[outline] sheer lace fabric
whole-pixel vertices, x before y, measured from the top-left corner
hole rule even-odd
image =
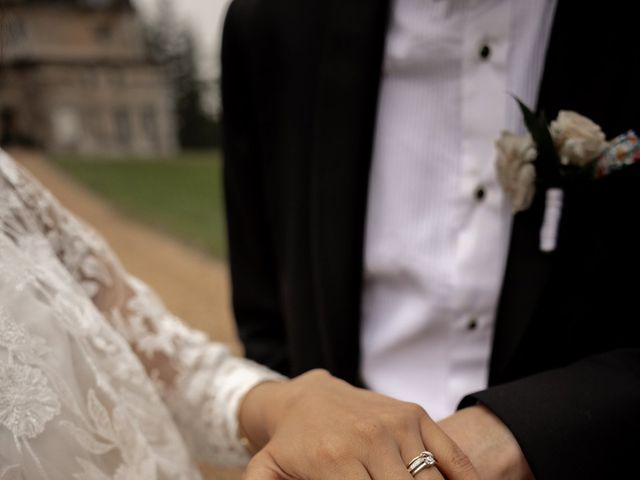
[[[50,194],[0,150],[0,480],[19,479],[138,480],[199,478],[193,459],[226,464],[243,464],[248,457],[237,435],[237,409],[244,394],[259,382],[280,377],[249,361],[234,357],[220,344],[209,342],[204,334],[191,330],[169,313],[145,284],[127,274],[101,238],[60,206]]]

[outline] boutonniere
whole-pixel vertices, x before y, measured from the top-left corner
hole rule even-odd
[[[540,235],[540,250],[551,253],[556,247],[558,229],[562,213],[564,190],[570,180],[600,178],[624,166],[640,161],[640,148],[636,134],[630,131],[617,137],[609,142],[600,127],[589,119],[573,111],[560,111],[557,118],[549,124],[543,114],[536,115],[518,99],[528,133],[523,136],[504,130],[496,143],[497,154],[496,165],[498,181],[510,200],[514,213],[528,209],[538,188],[545,192],[545,208]]]

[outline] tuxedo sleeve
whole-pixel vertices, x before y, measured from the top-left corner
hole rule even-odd
[[[637,471],[636,459],[640,424],[640,349],[614,351],[585,359],[564,368],[555,369],[491,388],[466,397],[459,407],[465,407],[480,402],[494,412],[513,433],[530,465],[536,479],[541,480],[584,478],[629,478],[630,472]]]
[[[263,164],[258,139],[258,131],[254,109],[256,104],[252,96],[251,82],[256,80],[249,67],[251,51],[252,34],[245,10],[252,3],[235,1],[230,5],[225,21],[222,46],[222,88],[225,196],[233,306],[239,334],[247,357],[288,375],[287,347],[278,292],[277,272],[270,226],[267,214],[268,204],[262,179],[262,171],[267,167]]]

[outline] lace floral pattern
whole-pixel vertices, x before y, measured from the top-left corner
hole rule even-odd
[[[15,438],[27,437],[32,439],[44,431],[45,424],[60,412],[60,404],[56,395],[52,390],[41,370],[24,365],[16,364],[5,364],[0,366],[0,384],[2,388],[0,395],[0,423],[12,432]]]
[[[19,479],[135,480],[190,479],[200,478],[192,459],[227,464],[243,464],[248,457],[237,436],[237,408],[244,394],[258,382],[281,377],[248,361],[231,356],[224,346],[209,342],[204,334],[192,331],[167,311],[146,285],[126,273],[100,237],[62,208],[51,195],[0,150],[0,480]]]

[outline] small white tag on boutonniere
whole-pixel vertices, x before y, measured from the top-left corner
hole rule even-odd
[[[562,211],[564,191],[559,188],[551,188],[546,191],[545,206],[542,226],[540,232],[540,249],[544,252],[551,252],[555,250],[557,242],[558,230]]]
[[[532,203],[537,187],[545,191],[545,204],[543,220],[540,232],[540,250],[544,252],[552,252],[557,248],[559,227],[563,209],[564,189],[568,180],[578,177],[593,178],[598,176],[596,172],[601,171],[602,158],[610,158],[610,145],[600,127],[586,117],[570,111],[561,111],[556,119],[549,125],[543,114],[537,116],[521,102],[517,98],[529,133],[522,136],[504,130],[496,143],[497,156],[496,161],[497,178],[511,203],[514,213],[528,209]],[[640,160],[640,153],[636,152]]]

